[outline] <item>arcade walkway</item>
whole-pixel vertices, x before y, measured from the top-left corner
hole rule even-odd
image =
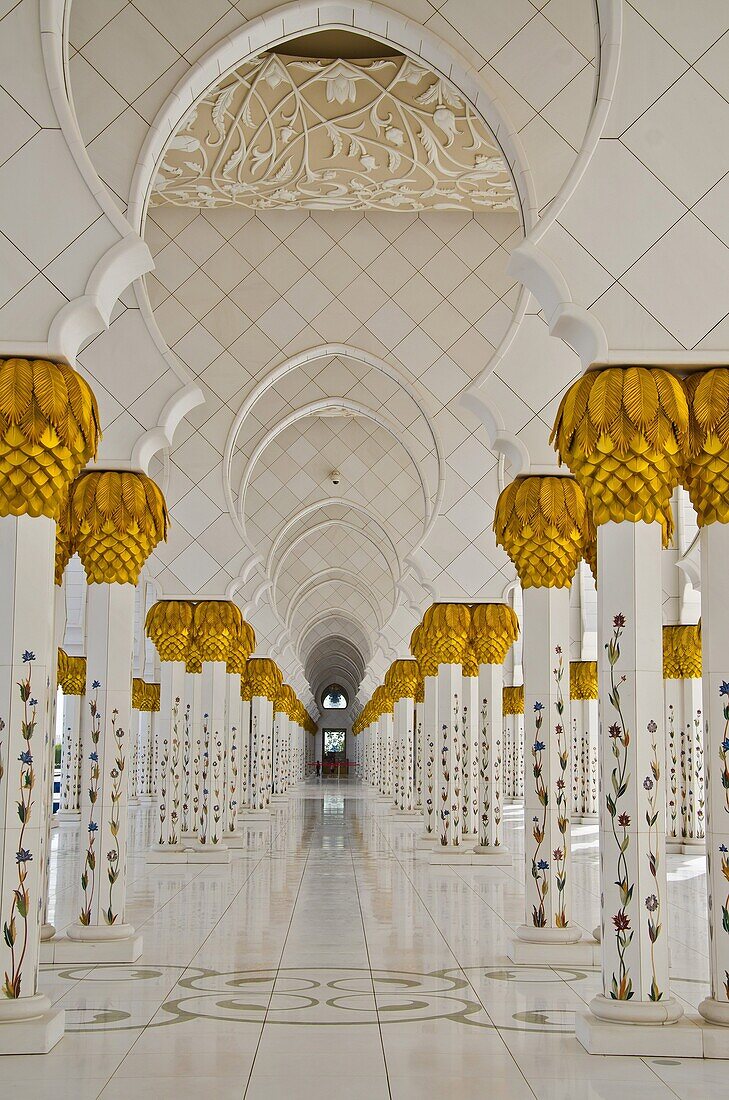
[[[41,1099],[230,1100],[418,1100],[443,1096],[460,1100],[542,1100],[602,1098],[698,1100],[724,1087],[723,1062],[589,1057],[572,1037],[572,1014],[599,989],[599,971],[514,967],[506,957],[512,929],[523,917],[523,891],[516,872],[494,868],[435,869],[413,855],[414,823],[397,822],[373,796],[353,782],[342,786],[310,782],[265,825],[250,826],[249,849],[224,867],[144,866],[153,810],[134,809],[128,917],[144,935],[144,954],[136,965],[43,968],[42,988],[67,1009],[67,1033],[48,1057],[3,1059],[3,1089]],[[706,954],[702,858],[670,857],[669,880],[674,991],[689,1007],[706,995]],[[598,916],[596,827],[576,825],[573,834],[577,865],[575,911],[587,931]],[[72,918],[77,871],[70,856],[72,833],[55,831],[52,876],[59,930]],[[516,852],[521,836],[521,807],[507,805],[506,843]]]

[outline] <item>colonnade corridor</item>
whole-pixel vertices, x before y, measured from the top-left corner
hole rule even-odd
[[[248,1100],[307,1099],[408,1100],[439,1096],[517,1100],[602,1097],[698,1100],[723,1087],[723,1062],[697,1059],[600,1057],[588,1055],[574,1040],[574,1017],[600,989],[600,968],[513,965],[508,958],[515,927],[523,920],[523,811],[520,801],[505,805],[505,840],[515,859],[511,866],[431,866],[414,851],[420,821],[405,822],[356,779],[344,784],[309,779],[266,821],[247,821],[244,847],[224,866],[176,864],[147,867],[144,854],[154,838],[155,807],[131,808],[127,917],[144,936],[144,953],[135,964],[42,966],[40,987],[66,1014],[66,1036],[47,1057],[4,1057],[2,1093],[48,1100],[53,1097],[97,1098]],[[693,1012],[708,990],[704,857],[669,856],[668,878],[673,993]],[[573,825],[575,919],[587,932],[598,920],[599,898],[596,824]],[[75,917],[76,829],[60,828],[52,832],[50,917],[60,931]]]

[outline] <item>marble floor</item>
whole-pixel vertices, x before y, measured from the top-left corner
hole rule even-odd
[[[42,967],[42,989],[66,1009],[67,1035],[48,1057],[2,1059],[0,1094],[53,1100],[102,1098],[244,1100],[418,1100],[432,1097],[557,1100],[680,1098],[698,1100],[726,1089],[726,1062],[659,1058],[598,1058],[588,1056],[573,1038],[573,1017],[599,988],[599,972],[584,968],[515,966],[506,958],[513,929],[523,918],[522,861],[512,868],[432,868],[413,851],[418,824],[394,819],[369,791],[356,784],[310,781],[265,823],[250,823],[246,844],[229,866],[145,866],[144,852],[154,827],[153,807],[133,809],[128,918],[144,934],[144,954],[135,965]],[[668,861],[674,990],[691,1012],[708,990],[703,858],[671,856]],[[589,931],[598,919],[597,831],[593,825],[574,826],[576,918]],[[76,905],[75,829],[54,831],[51,874],[54,922],[60,930],[71,921]],[[521,853],[522,807],[506,806],[506,841],[516,854]]]

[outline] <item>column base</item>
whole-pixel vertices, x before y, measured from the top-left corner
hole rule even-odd
[[[728,1029],[727,1034],[729,1039],[729,1002],[722,1002],[710,997],[703,1000],[700,1004],[698,1008],[699,1013],[708,1023],[721,1026]]]
[[[37,994],[31,997],[25,997],[14,1000],[4,1000],[0,1005],[0,1055],[20,1055],[47,1054],[63,1037],[65,1026],[65,1010],[52,1008],[48,996]]]
[[[280,794],[272,794],[271,799],[271,803],[284,803],[288,801],[288,796],[282,793]]]
[[[76,826],[80,824],[80,811],[66,810],[58,810],[53,818],[54,823],[60,827]]]
[[[156,802],[156,796],[152,794],[141,794],[139,797],[139,804],[151,804]]]
[[[682,1009],[671,997],[665,1002],[637,1002],[613,1001],[600,995],[591,1001],[591,1007],[597,1002],[604,1002],[613,1007],[614,1015],[612,1019],[599,1018],[591,1011],[577,1013],[575,1017],[575,1036],[588,1053],[598,1055],[686,1058],[704,1058],[703,1028],[695,1020],[681,1017]],[[656,1010],[662,1010],[663,1019],[656,1019]],[[654,1019],[646,1019],[645,1008]],[[617,1017],[621,1013],[621,1022]]]
[[[143,951],[143,938],[141,933],[137,933],[131,925],[113,926],[106,928],[71,925],[65,934],[41,946],[41,961],[57,964],[66,964],[131,963],[137,961]],[[104,936],[109,932],[121,932],[122,935]]]
[[[265,809],[246,809],[242,811],[242,816],[246,819],[252,819],[257,820],[270,819],[271,811],[267,808]]]
[[[430,851],[435,847],[437,840],[437,836],[433,833],[431,834],[423,834],[416,838],[415,847],[415,851]]]
[[[131,806],[134,807],[140,805],[140,798],[136,796],[130,796],[127,801],[127,806]]]
[[[584,814],[573,817],[572,822],[576,824],[596,824],[599,820],[599,815],[596,813],[592,814]]]
[[[456,847],[439,845],[430,851],[428,859],[428,863],[435,866],[452,865],[466,866],[471,864],[472,850],[462,846]]]
[[[237,833],[233,834],[227,834],[225,837],[225,844],[227,848],[238,851],[250,849],[253,850],[258,850],[254,847],[250,846],[248,837],[247,837]]]
[[[667,839],[665,847],[667,854],[682,854],[683,843],[680,839]]]
[[[692,856],[700,856],[705,854],[706,850],[706,843],[704,839],[698,839],[694,840],[683,840],[681,847],[681,854]]]
[[[187,855],[187,864],[229,864],[231,860],[230,848],[217,846],[212,847],[202,846],[201,847],[187,849],[184,854]]]
[[[596,941],[582,937],[582,930],[576,927],[560,928],[538,928],[528,925],[521,925],[517,929],[508,957],[515,963],[535,965],[596,966],[600,964],[600,944]]]
[[[392,816],[397,819],[413,820],[422,817],[421,811],[417,809],[405,809],[395,808],[392,812]]]
[[[44,922],[41,926],[41,931],[40,936],[41,942],[49,942],[56,934],[56,928],[52,923]]]
[[[497,847],[476,845],[472,851],[472,857],[471,861],[473,865],[498,866],[512,866],[513,858],[508,849],[502,846]]]
[[[178,863],[187,863],[186,853],[182,846],[153,846],[148,850],[145,861],[147,865],[154,865]]]

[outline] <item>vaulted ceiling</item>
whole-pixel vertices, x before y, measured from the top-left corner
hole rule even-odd
[[[432,598],[501,597],[513,573],[489,531],[503,470],[484,427],[461,401],[490,374],[489,364],[523,306],[515,278],[507,273],[510,250],[524,238],[519,199],[502,148],[469,95],[427,63],[379,41],[337,29],[290,40],[227,68],[197,97],[160,152],[147,200],[144,234],[156,267],[143,281],[153,338],[202,390],[205,401],[186,416],[151,471],[164,483],[173,521],[169,542],[153,555],[148,570],[160,595],[234,595],[256,629],[259,653],[273,654],[291,680],[307,681],[315,698],[333,680],[355,695],[365,675],[375,679],[403,648],[424,607]],[[172,87],[175,70],[144,17],[128,2],[101,28],[89,0],[73,0],[71,38],[78,49],[69,68],[79,87],[95,73],[128,91],[159,68],[133,110],[149,121]],[[537,387],[490,376],[491,395],[526,448],[542,443],[552,401],[577,367],[570,362]],[[97,130],[106,100],[99,87],[93,118],[88,94],[79,115],[101,177],[109,180],[136,139],[114,144],[115,169],[108,159],[118,126]],[[113,37],[134,27],[145,48],[126,73],[114,73]],[[576,154],[548,154],[550,180],[537,171],[538,202],[550,198]],[[565,85],[582,69],[594,80],[591,50],[563,40]],[[198,13],[190,62],[216,40]],[[156,32],[176,42],[190,18],[186,5],[178,23]]]

